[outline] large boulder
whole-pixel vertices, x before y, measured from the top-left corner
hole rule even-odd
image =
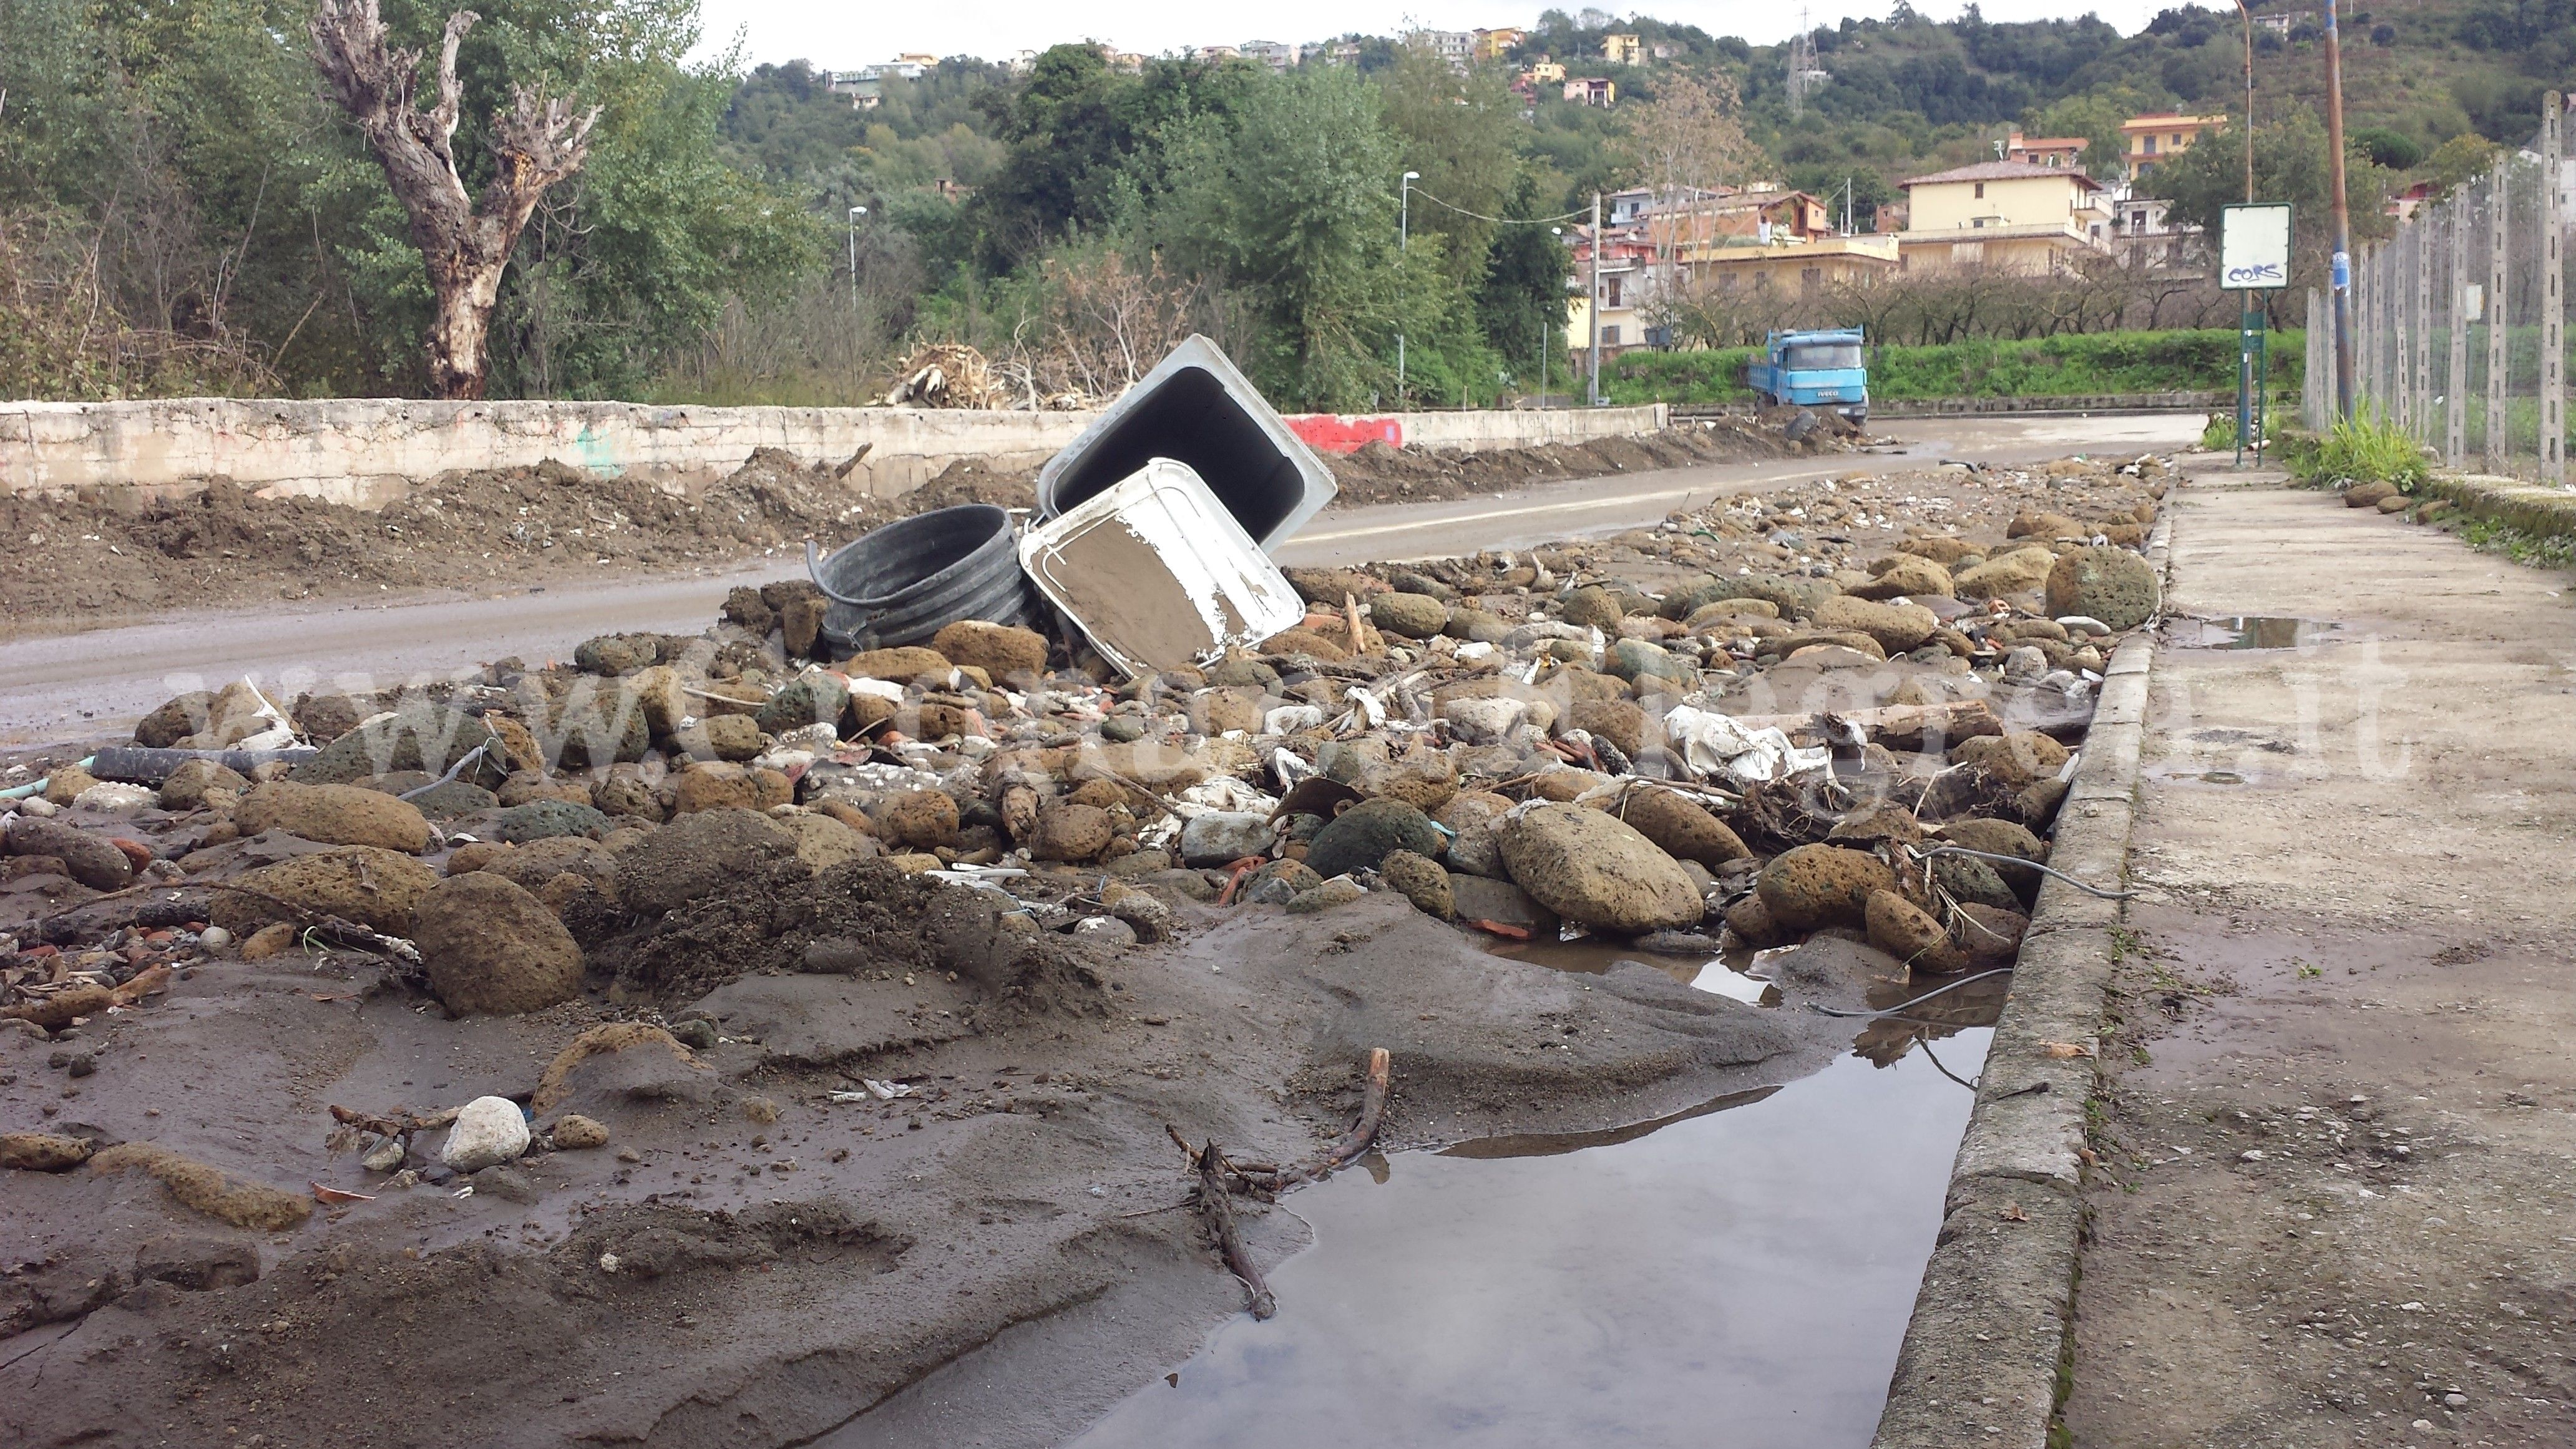
[[[433,991],[452,1012],[518,1015],[577,997],[582,973],[582,951],[556,915],[526,889],[492,870],[446,878],[426,893],[415,908],[413,935]]]
[[[1497,835],[1505,867],[1515,884],[1558,915],[1591,928],[1637,933],[1696,925],[1705,913],[1705,904],[1690,878],[1673,859],[1637,830],[1604,812],[1570,804],[1542,803],[1516,810],[1501,822]]]
[[[617,897],[625,908],[644,914],[656,914],[760,875],[768,864],[795,854],[795,841],[758,812],[739,808],[721,808],[681,815],[619,853]]]
[[[1305,862],[1323,878],[1377,867],[1392,850],[1408,850],[1427,857],[1440,853],[1443,839],[1426,814],[1414,805],[1394,798],[1376,798],[1356,803],[1326,824],[1310,843]]]
[[[1045,636],[1029,629],[978,620],[959,620],[942,627],[932,639],[932,650],[958,666],[981,668],[996,683],[1018,683],[1044,676],[1049,649]]]
[[[1787,932],[1806,931],[1828,926],[1864,926],[1867,903],[1873,891],[1897,891],[1899,883],[1894,870],[1873,854],[1833,845],[1811,844],[1794,848],[1773,859],[1757,879],[1757,892],[1771,921]]]
[[[118,891],[133,883],[133,860],[106,836],[85,832],[62,822],[21,814],[10,819],[6,835],[8,853],[18,856],[47,856],[62,859],[72,878],[80,884],[99,891]]]
[[[1877,602],[1841,594],[1822,602],[1811,614],[1809,622],[1823,630],[1856,632],[1868,636],[1890,655],[1906,652],[1923,644],[1941,627],[1939,617],[1921,605]]]
[[[1983,601],[2020,593],[2041,586],[2055,566],[2058,557],[2049,548],[2019,548],[1957,573],[1954,580],[1956,596],[1964,600]]]
[[[2139,627],[2155,614],[2160,598],[2156,569],[2141,555],[2128,549],[2105,545],[2077,549],[2057,558],[2046,580],[2046,603],[2053,615],[2081,615],[2094,618],[2116,631]]]
[[[1091,860],[1109,845],[1115,828],[1106,809],[1088,804],[1059,804],[1041,811],[1030,847],[1032,855],[1039,860],[1078,862]]]
[[[369,846],[344,846],[259,867],[215,887],[210,920],[241,938],[275,921],[304,924],[307,917],[336,916],[387,935],[410,936],[417,903],[439,882],[435,871],[408,855]]]
[[[231,820],[244,835],[275,829],[324,844],[368,846],[414,854],[427,850],[433,837],[429,823],[415,806],[392,795],[354,785],[308,785],[279,780],[252,786],[235,804]]]
[[[1731,861],[1748,857],[1750,850],[1731,827],[1693,800],[1673,790],[1647,787],[1630,789],[1623,799],[1601,803],[1674,859],[1693,861],[1712,871]]]

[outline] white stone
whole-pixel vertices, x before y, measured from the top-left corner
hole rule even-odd
[[[475,1099],[460,1110],[439,1155],[442,1164],[459,1173],[470,1173],[518,1159],[530,1144],[530,1132],[525,1115],[517,1104],[500,1096],[487,1096]]]
[[[1524,700],[1506,697],[1452,699],[1443,705],[1441,712],[1459,738],[1471,744],[1488,744],[1504,739],[1527,718],[1529,706]]]

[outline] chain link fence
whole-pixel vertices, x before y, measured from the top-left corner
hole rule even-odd
[[[2551,93],[2534,151],[2517,154],[2446,197],[2422,202],[2385,241],[2363,244],[2353,256],[2351,314],[2355,412],[2402,427],[2457,469],[2566,483],[2565,304],[2569,221],[2563,103]],[[2336,410],[2331,300],[2311,289],[2303,414],[2311,430],[2330,428]]]

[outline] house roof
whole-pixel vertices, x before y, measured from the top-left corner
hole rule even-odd
[[[2095,191],[2103,189],[2101,184],[2080,171],[2028,162],[2007,160],[1982,162],[1941,172],[1906,179],[1897,183],[1902,189],[1928,184],[1994,181],[2033,178],[2052,178],[2069,180]]]

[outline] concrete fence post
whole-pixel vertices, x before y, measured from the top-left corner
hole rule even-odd
[[[2303,365],[2302,421],[2311,432],[2323,431],[2325,426],[2320,403],[2320,345],[2326,342],[2321,324],[2320,294],[2313,288],[2307,290],[2305,298],[2305,344]]]
[[[2409,276],[2413,256],[2420,255],[2419,237],[2411,222],[2400,226],[2390,245],[2388,291],[2392,341],[2389,362],[2394,417],[2399,429],[2413,437],[2417,428],[2417,401],[2413,369],[2414,311],[2417,300]]]
[[[2507,327],[2509,239],[2508,166],[2500,161],[2489,177],[2487,211],[2489,250],[2486,307],[2486,369],[2483,468],[2490,473],[2504,473],[2508,467],[2507,394],[2509,359]]]
[[[2412,223],[2414,262],[2413,295],[2413,350],[2409,367],[2414,431],[2419,441],[2430,441],[2434,432],[2433,406],[2432,342],[2436,313],[2434,305],[2436,258],[2441,231],[2436,208],[2421,208]]]
[[[2445,403],[2444,457],[2454,469],[2465,467],[2466,460],[2467,369],[2468,365],[2466,290],[2470,284],[2468,262],[2471,208],[2468,187],[2455,192],[2449,204],[2449,263],[2447,292],[2448,340],[2446,376],[2443,391]]]
[[[2540,206],[2540,358],[2539,455],[2541,480],[2552,486],[2566,482],[2564,398],[2564,234],[2563,225],[2564,101],[2560,92],[2550,91],[2544,96]]]

